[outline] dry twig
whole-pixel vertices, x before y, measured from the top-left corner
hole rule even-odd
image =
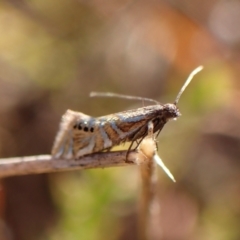
[[[128,155],[128,163],[126,163],[126,157],[127,151],[116,151],[114,152],[109,152],[97,153],[85,156],[78,159],[55,159],[50,155],[42,155],[23,157],[6,158],[0,159],[0,178],[14,176],[31,174],[35,174],[56,172],[63,171],[80,169],[101,168],[132,165],[132,164],[136,164],[136,161],[138,153],[135,151],[131,151]]]

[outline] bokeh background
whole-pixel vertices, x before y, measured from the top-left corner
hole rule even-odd
[[[135,102],[119,99],[89,98],[89,91],[107,91],[153,98],[163,103],[173,102],[184,81],[194,68],[202,64],[206,68],[197,75],[181,97],[179,104],[182,117],[167,124],[158,139],[159,154],[175,176],[177,183],[173,183],[159,168],[157,193],[160,206],[159,222],[153,229],[160,240],[240,240],[240,166],[239,162],[240,150],[240,96],[239,92],[240,58],[240,2],[235,0],[231,1],[209,0],[180,1],[166,0],[135,1],[59,0],[0,0],[0,157],[24,156],[49,153],[62,115],[68,108],[94,116],[99,116],[143,106],[141,102]],[[90,240],[136,240],[136,229],[140,182],[138,168],[130,167],[68,172],[30,176],[14,177],[2,180],[0,188],[0,240],[73,240],[77,239]]]

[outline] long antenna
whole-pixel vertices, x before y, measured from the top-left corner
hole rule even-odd
[[[121,94],[114,93],[108,92],[91,92],[90,95],[90,97],[113,97],[126,99],[133,100],[141,100],[146,101],[153,102],[157,104],[161,104],[158,101],[148,98],[133,96]]]
[[[178,105],[177,104],[182,94],[188,85],[191,81],[194,76],[203,69],[203,66],[200,66],[198,67],[192,71],[186,81],[181,89],[178,94],[175,101],[174,100],[174,105]]]
[[[147,98],[142,97],[134,96],[127,95],[114,93],[108,92],[91,92],[90,95],[90,97],[109,97],[113,98],[113,97],[117,98],[121,98],[131,100],[137,100],[153,102],[156,104],[160,104],[159,102],[153,99]],[[203,66],[199,66],[191,72],[189,76],[181,89],[178,94],[174,102],[174,105],[178,105],[177,104],[182,94],[191,81],[195,75],[203,69]]]

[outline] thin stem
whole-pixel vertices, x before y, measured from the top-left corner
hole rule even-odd
[[[115,152],[111,152],[97,153],[85,156],[78,159],[55,159],[50,155],[43,155],[20,157],[8,158],[4,158],[0,159],[0,178],[22,175],[33,174],[47,173],[64,171],[71,170],[81,169],[100,168],[113,167],[120,166],[124,166],[136,164],[136,161],[138,153],[135,151],[131,151],[128,155],[128,163],[126,163],[126,157],[127,151],[117,151]]]

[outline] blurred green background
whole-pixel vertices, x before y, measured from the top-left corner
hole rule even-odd
[[[119,99],[89,98],[89,91],[107,91],[153,98],[163,103],[173,102],[184,81],[193,69],[202,64],[205,68],[195,78],[183,94],[178,104],[183,117],[168,123],[158,138],[159,154],[175,176],[177,183],[173,183],[159,168],[158,200],[160,204],[160,213],[153,229],[161,240],[235,240],[240,239],[240,167],[239,163],[240,149],[240,129],[239,125],[240,113],[239,75],[240,69],[240,1],[201,0],[187,1],[152,1],[40,0],[1,0],[0,6],[0,157],[26,156],[49,153],[63,113],[68,109],[79,111],[95,117],[142,106],[142,102],[135,102]],[[35,240],[73,240],[77,239],[90,240],[135,240],[140,182],[137,166],[131,167],[69,172],[8,178],[1,181],[0,196],[0,239]]]

